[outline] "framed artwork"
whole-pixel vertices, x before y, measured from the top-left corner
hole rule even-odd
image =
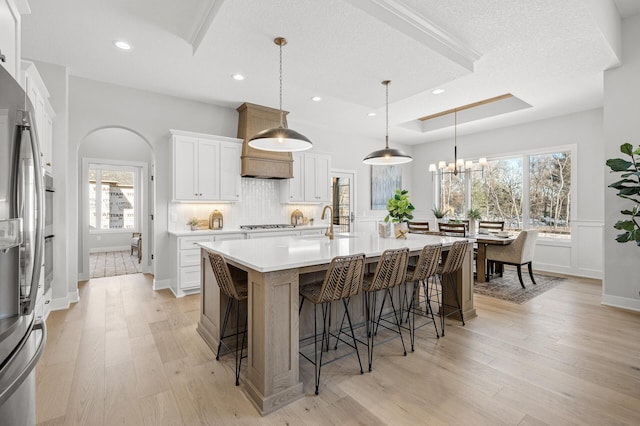
[[[396,189],[401,189],[402,185],[402,171],[400,167],[395,165],[391,165],[387,166],[371,166],[371,210],[386,210],[387,200],[394,195]]]

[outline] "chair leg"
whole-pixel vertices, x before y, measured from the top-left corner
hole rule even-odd
[[[528,265],[528,269],[529,275],[533,283],[534,284],[538,284],[535,281],[534,276],[532,270],[532,262],[529,262]]]
[[[423,288],[425,300],[426,308],[426,313],[427,317],[431,316],[430,317],[433,323],[436,336],[439,340],[439,333],[436,324],[436,322],[433,310],[431,306],[431,297],[429,289],[429,277],[423,283]],[[439,297],[437,297],[437,303],[439,306]]]
[[[233,299],[229,298],[228,298],[225,311],[225,315],[223,321],[223,323],[219,338],[219,343],[218,348],[216,354],[216,360],[219,360],[220,352],[223,340],[225,336],[225,333],[227,324],[231,309],[231,304]]]
[[[376,292],[370,293],[370,292],[365,293],[366,315],[367,342],[368,346],[368,369],[370,373],[372,370],[373,346],[374,342],[374,335],[373,331],[375,323],[374,318],[375,318]]]
[[[348,299],[343,299],[343,303],[352,337],[358,360],[360,368],[360,373],[363,374],[363,369],[355,335],[353,328],[352,323],[348,309]],[[337,341],[336,343],[336,348],[337,346]]]
[[[238,330],[240,313],[239,315],[240,307],[240,302],[236,299],[236,352],[235,356],[236,360],[236,371],[235,369],[236,376],[236,380],[235,382],[236,386],[239,386],[240,366],[241,364],[242,348],[239,344],[239,334]],[[237,355],[240,350],[240,357]],[[244,333],[243,335],[243,345],[244,343]]]
[[[524,290],[525,286],[523,282],[522,274],[521,269],[521,265],[517,265],[516,268],[517,268],[517,272],[521,286]]]

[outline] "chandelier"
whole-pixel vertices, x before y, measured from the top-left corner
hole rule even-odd
[[[474,165],[473,161],[469,160],[465,162],[463,158],[457,158],[457,108],[454,112],[454,158],[453,162],[448,162],[443,160],[439,161],[437,167],[435,163],[431,163],[428,170],[433,174],[437,174],[441,175],[446,174],[452,174],[456,176],[461,173],[468,173],[476,171],[483,171],[484,167],[488,165],[487,159],[484,157],[479,158],[478,165],[482,168],[479,170],[474,170]]]

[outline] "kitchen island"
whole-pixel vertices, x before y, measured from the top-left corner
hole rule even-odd
[[[309,277],[321,277],[333,257],[360,253],[364,253],[368,263],[376,263],[384,250],[397,248],[408,247],[411,255],[418,255],[425,245],[442,243],[443,251],[462,238],[409,234],[407,239],[382,239],[375,234],[337,234],[333,240],[323,236],[276,237],[263,239],[259,242],[248,240],[224,241],[201,244],[201,278],[202,282],[201,315],[197,331],[215,352],[220,334],[221,318],[226,301],[218,288],[208,259],[207,250],[219,253],[225,258],[233,275],[247,277],[249,293],[248,305],[248,366],[243,382],[243,390],[262,415],[267,414],[303,396],[302,384],[299,378],[299,340],[300,336],[299,307],[299,286],[309,281]],[[456,277],[464,316],[469,319],[475,316],[473,297],[472,240],[467,240],[470,246],[464,261],[463,267]]]

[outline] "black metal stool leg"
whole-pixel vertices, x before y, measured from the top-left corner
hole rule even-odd
[[[231,305],[233,299],[229,298],[228,298],[225,311],[225,315],[223,321],[223,323],[219,338],[219,342],[217,351],[216,356],[216,360],[219,360],[220,352],[223,340],[225,336],[225,333],[229,315],[230,315]]]

